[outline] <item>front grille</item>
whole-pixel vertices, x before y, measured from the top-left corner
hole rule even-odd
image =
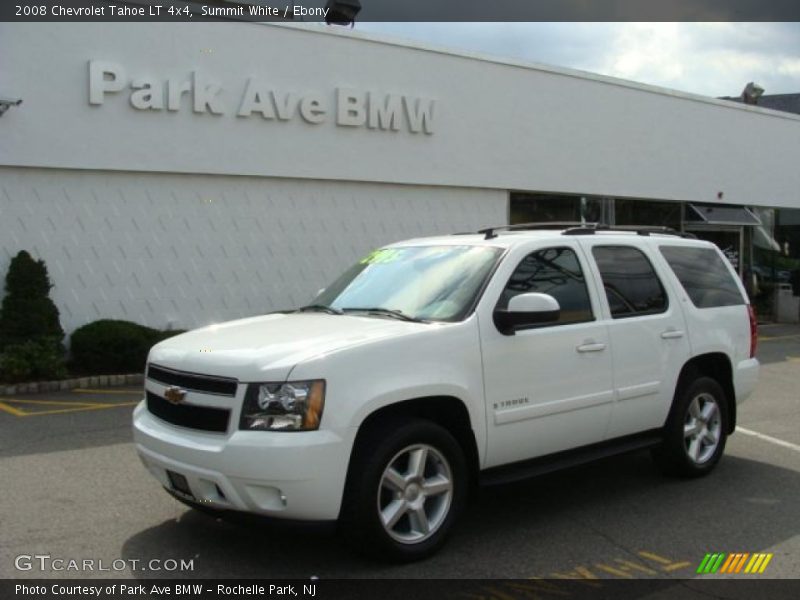
[[[237,390],[238,380],[231,378],[219,377],[171,370],[151,363],[147,369],[147,378],[168,385],[175,385],[187,390],[226,396],[235,396]]]
[[[223,433],[227,431],[231,411],[225,409],[184,404],[173,404],[161,397],[147,390],[146,394],[148,411],[158,418],[175,425],[199,430]]]

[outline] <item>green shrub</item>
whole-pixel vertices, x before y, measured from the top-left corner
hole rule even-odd
[[[0,356],[0,381],[14,383],[28,381],[60,379],[66,377],[67,373],[64,362],[64,350],[58,338],[40,338],[19,344],[7,346]]]
[[[71,334],[71,371],[83,374],[114,374],[143,372],[147,355],[152,346],[162,340],[182,332],[183,331],[161,331],[127,321],[106,319],[92,322],[77,329]]]
[[[44,339],[53,340],[60,345],[65,334],[60,324],[58,309],[49,297],[49,292],[52,287],[44,261],[35,261],[27,251],[20,251],[11,261],[6,278],[5,287],[6,294],[0,306],[0,352],[8,347],[23,345],[27,342]],[[36,370],[36,365],[31,365],[32,369]]]

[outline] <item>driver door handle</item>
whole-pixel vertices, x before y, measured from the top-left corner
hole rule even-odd
[[[599,343],[592,340],[586,340],[584,343],[576,347],[576,350],[581,353],[594,352],[599,352],[605,350],[607,344],[603,343]]]

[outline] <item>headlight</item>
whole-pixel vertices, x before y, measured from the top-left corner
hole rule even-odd
[[[251,430],[292,431],[318,429],[324,406],[325,380],[312,380],[281,383],[257,383],[249,384],[240,421],[240,429]]]

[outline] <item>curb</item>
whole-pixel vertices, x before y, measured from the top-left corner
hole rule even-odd
[[[41,393],[59,391],[66,391],[78,388],[103,388],[124,385],[143,385],[144,377],[142,373],[114,375],[107,375],[84,377],[53,381],[23,383],[10,385],[0,385],[0,395],[7,396]]]

